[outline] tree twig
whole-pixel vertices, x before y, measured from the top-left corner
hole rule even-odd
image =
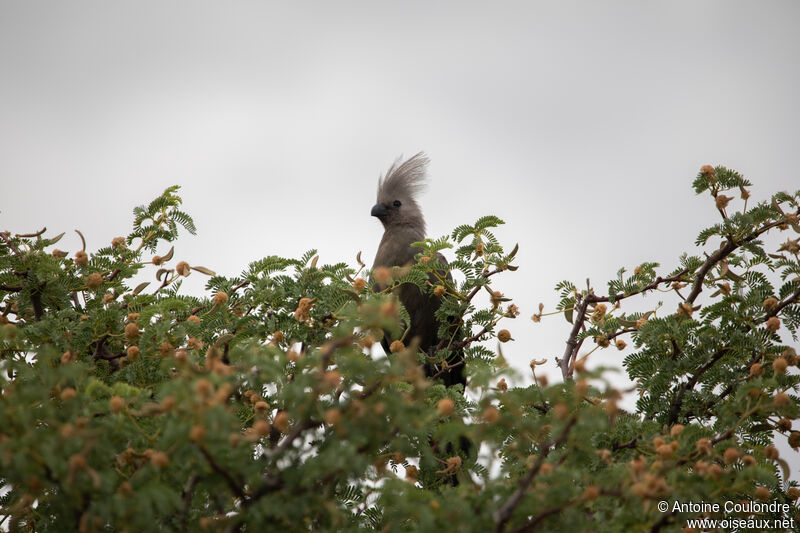
[[[237,482],[229,472],[218,464],[205,447],[201,445],[198,448],[209,464],[214,471],[223,477],[231,491],[238,497],[243,500],[247,497],[246,496],[242,488],[242,484]]]
[[[573,417],[568,422],[556,440],[543,445],[537,460],[531,467],[524,477],[520,481],[517,489],[507,501],[494,513],[495,529],[495,533],[501,533],[505,531],[505,527],[522,498],[543,464],[550,451],[565,442],[572,428],[575,424],[577,420]]]
[[[194,489],[201,476],[194,474],[189,479],[183,494],[183,507],[180,520],[180,530],[185,533],[187,530],[188,517],[191,505]]]

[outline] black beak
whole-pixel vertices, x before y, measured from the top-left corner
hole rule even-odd
[[[371,212],[371,216],[374,216],[380,218],[384,217],[388,215],[388,209],[382,204],[378,203],[372,207]]]

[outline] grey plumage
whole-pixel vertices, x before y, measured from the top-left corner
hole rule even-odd
[[[426,179],[428,158],[421,152],[401,163],[399,158],[389,169],[383,179],[379,180],[376,203],[371,213],[381,221],[384,231],[373,265],[373,270],[379,267],[409,266],[414,264],[414,256],[422,250],[410,245],[415,242],[424,241],[426,234],[425,220],[416,198],[424,188]],[[439,342],[438,329],[435,313],[441,304],[441,298],[429,293],[422,293],[416,285],[406,283],[400,286],[397,295],[410,316],[409,332],[405,340],[408,345],[412,339],[417,339],[421,350],[430,356],[434,355],[436,346]],[[448,387],[459,383],[465,385],[463,353],[457,349],[448,360],[449,368],[438,375]],[[440,372],[433,363],[425,364],[425,372],[430,378]],[[440,254],[436,254],[436,259],[445,266],[448,261]],[[382,343],[388,354],[390,340],[384,338]],[[436,278],[431,276],[431,283],[438,284]],[[385,288],[377,284],[376,290]]]

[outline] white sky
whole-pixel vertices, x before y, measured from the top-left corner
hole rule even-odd
[[[132,206],[147,202],[171,184],[181,184],[186,210],[195,217],[199,236],[180,239],[174,257],[233,276],[264,255],[298,256],[309,248],[319,248],[321,262],[354,261],[359,249],[369,265],[381,236],[380,222],[369,216],[378,177],[397,156],[425,150],[431,158],[431,184],[422,202],[431,236],[437,237],[484,214],[499,214],[508,224],[497,234],[509,249],[518,241],[520,270],[498,280],[498,288],[517,301],[523,316],[506,324],[517,341],[504,346],[505,357],[527,377],[530,358],[549,358],[550,377],[558,377],[552,357],[561,354],[570,325],[557,316],[535,326],[529,319],[540,301],[552,310],[557,281],[591,279],[600,291],[619,267],[656,259],[670,271],[683,251],[691,251],[697,231],[717,220],[711,199],[694,196],[689,185],[700,166],[707,163],[734,167],[755,182],[753,198],[761,201],[777,190],[800,188],[800,134],[798,3],[790,1],[550,2],[273,2],[145,1],[133,2],[0,0],[0,228],[16,232],[82,229],[92,251],[129,232]],[[593,355],[593,361],[619,365],[623,355],[606,350]],[[197,293],[206,279],[196,272],[184,287]],[[58,246],[74,252],[80,242],[72,232]]]

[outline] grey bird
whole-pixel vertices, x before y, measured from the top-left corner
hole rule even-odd
[[[379,267],[405,267],[415,264],[415,257],[422,249],[410,245],[426,238],[426,222],[416,198],[426,184],[428,158],[421,152],[403,162],[397,159],[378,183],[377,203],[372,207],[371,215],[377,217],[385,229],[373,265],[373,271]],[[419,343],[419,349],[432,359],[440,340],[437,333],[439,329],[435,314],[441,303],[441,298],[430,292],[425,294],[414,284],[404,283],[397,290],[399,299],[409,314],[410,322],[405,340],[408,346],[415,338]],[[425,366],[426,376],[441,378],[447,387],[459,384],[466,386],[463,352],[458,348],[449,357],[446,365],[439,365],[429,361]],[[381,342],[388,355],[391,340],[384,337]],[[447,265],[446,259],[438,252],[435,257],[442,265]],[[435,287],[439,282],[432,274],[430,280]],[[375,289],[379,291],[386,288],[376,282]],[[448,272],[447,279],[452,279]]]

